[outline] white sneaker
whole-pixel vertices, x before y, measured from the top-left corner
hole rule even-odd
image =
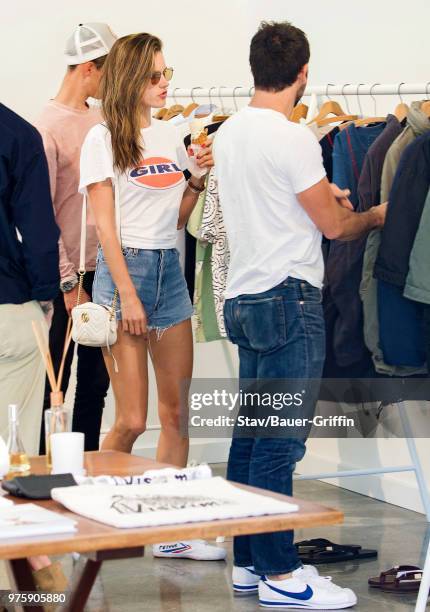
[[[318,570],[315,566],[309,565],[304,565],[297,569],[292,572],[293,577],[300,579],[305,582],[309,579],[320,576]]]
[[[160,558],[185,558],[202,561],[223,560],[226,558],[226,553],[225,549],[209,544],[204,540],[191,540],[189,541],[182,541],[153,545],[153,556]]]
[[[241,567],[237,566],[233,566],[232,575],[232,582],[234,593],[253,594],[258,593],[258,585],[261,576],[256,573],[253,566]]]
[[[246,593],[250,594],[257,593],[260,575],[256,573],[253,566],[241,567],[233,566],[232,576],[233,590],[237,593]],[[317,568],[311,565],[305,565],[300,568],[292,572],[293,576],[304,580],[304,577],[317,577],[319,576]]]
[[[303,572],[303,567],[293,573],[293,578],[277,581],[272,581],[263,576],[259,584],[259,597],[260,607],[275,608],[319,610],[335,610],[348,608],[354,606],[357,602],[357,597],[351,589],[340,587],[331,582],[331,577],[324,577],[312,575],[307,571]]]

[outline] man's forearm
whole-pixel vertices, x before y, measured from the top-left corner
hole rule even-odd
[[[367,211],[362,213],[355,213],[345,209],[342,213],[342,217],[339,222],[339,231],[335,238],[342,241],[351,241],[357,239],[366,234],[373,229],[382,227],[380,216],[376,212],[376,208],[371,208]]]

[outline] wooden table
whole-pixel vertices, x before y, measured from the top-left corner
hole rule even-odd
[[[200,538],[209,539],[219,536],[231,536],[279,531],[340,523],[343,519],[343,512],[313,503],[242,485],[235,485],[247,490],[299,505],[299,511],[289,514],[233,519],[134,529],[118,529],[74,514],[53,500],[34,502],[39,505],[77,520],[77,531],[73,534],[63,534],[4,540],[0,540],[0,558],[7,561],[17,591],[35,591],[35,586],[27,557],[39,555],[55,555],[76,552],[86,555],[87,561],[73,587],[69,603],[65,609],[75,612],[82,612],[103,561],[144,556],[144,546],[161,542]],[[169,467],[152,460],[120,452],[105,451],[86,453],[85,464],[89,475],[107,474],[120,476],[141,474],[148,469]],[[45,457],[36,457],[31,460],[32,474],[46,474]],[[23,606],[26,612],[40,612],[41,607]],[[15,503],[26,503],[30,501],[12,498]]]

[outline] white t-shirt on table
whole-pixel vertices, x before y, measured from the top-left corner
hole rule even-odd
[[[143,160],[135,167],[131,168],[125,173],[117,174],[121,215],[121,244],[126,247],[145,249],[167,249],[176,247],[178,234],[177,227],[180,203],[186,185],[182,170],[188,169],[188,156],[179,131],[175,126],[159,120],[152,119],[151,125],[141,130],[144,145]],[[82,146],[80,164],[80,193],[87,194],[87,186],[115,176],[110,133],[104,124],[97,124],[88,133]]]
[[[230,261],[225,298],[230,299],[242,294],[254,294],[266,291],[282,282],[288,276],[304,280],[317,287],[322,288],[324,267],[321,249],[322,234],[297,200],[296,195],[315,185],[326,175],[322,160],[321,148],[315,136],[305,127],[288,121],[284,115],[274,110],[247,106],[230,118],[220,127],[214,140],[215,170],[218,182],[218,189],[230,250]]]

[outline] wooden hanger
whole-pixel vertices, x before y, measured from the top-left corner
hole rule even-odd
[[[212,120],[214,123],[217,122],[221,122],[226,120],[232,116],[231,114],[215,114],[217,115],[213,115]]]
[[[182,112],[182,114],[184,117],[188,117],[195,109],[199,107],[199,104],[198,104],[194,102],[186,106]]]
[[[289,118],[289,120],[293,122],[298,123],[299,123],[301,118],[306,119],[309,110],[308,106],[302,103],[301,103],[294,107],[294,108]]]
[[[427,100],[423,102],[420,108],[420,110],[430,118],[430,100]]]
[[[325,119],[328,115],[333,114],[338,116],[342,116],[346,114],[339,104],[339,103],[335,101],[329,100],[322,105],[317,115],[309,121],[309,124],[315,122]]]
[[[161,120],[165,115],[168,111],[168,108],[164,107],[163,106],[154,116],[154,118],[157,119]]]
[[[387,122],[386,121],[386,117],[369,117],[365,118],[362,118],[355,121],[355,126],[357,127],[369,125],[375,123]]]
[[[396,107],[393,114],[397,117],[398,121],[401,122],[407,117],[409,111],[409,107],[406,103],[400,102]]]
[[[350,115],[343,114],[337,116],[322,118],[323,119],[317,121],[317,123],[318,127],[322,127],[331,123],[353,121],[357,119],[358,119],[358,115]]]
[[[174,104],[166,111],[168,112],[164,114],[162,118],[163,121],[167,121],[172,118],[183,112],[184,108],[183,106],[178,104]]]

